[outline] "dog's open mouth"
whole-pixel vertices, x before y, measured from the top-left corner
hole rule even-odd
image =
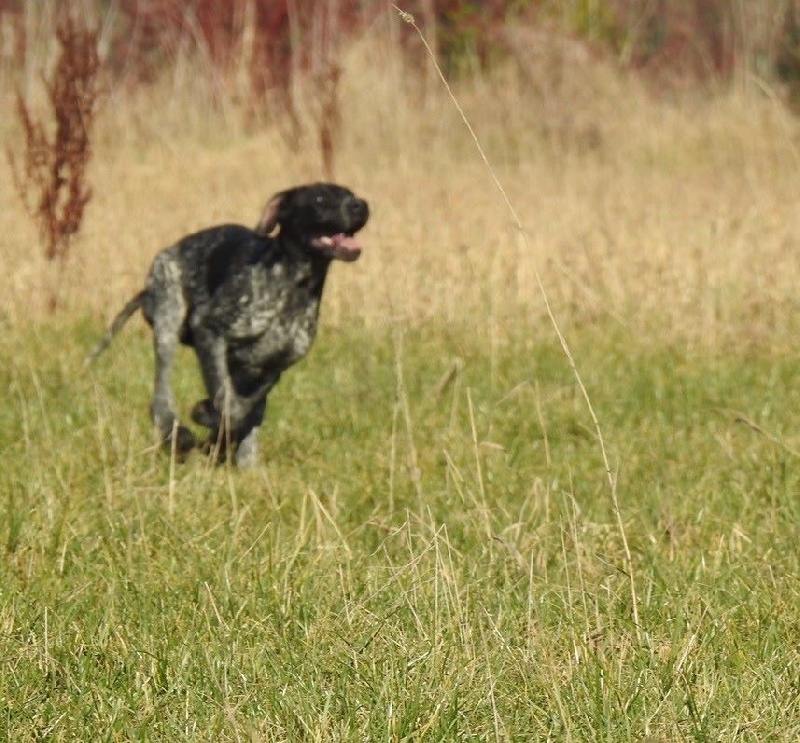
[[[339,233],[334,235],[325,235],[315,238],[311,243],[316,247],[324,251],[336,259],[350,262],[358,259],[363,249],[361,243],[353,234]]]

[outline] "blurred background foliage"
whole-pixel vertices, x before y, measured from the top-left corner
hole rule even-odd
[[[520,45],[544,44],[542,36],[567,38],[646,77],[656,95],[668,94],[677,88],[725,84],[751,76],[781,87],[791,98],[800,84],[800,2],[794,0],[505,0],[408,0],[397,4],[415,17],[447,73],[454,76],[480,71],[498,59],[518,54]],[[248,96],[257,101],[272,93],[285,94],[300,75],[320,75],[348,43],[363,36],[395,10],[384,0],[220,0],[82,0],[83,12],[96,18],[103,30],[103,55],[116,76],[129,82],[148,83],[180,54],[200,54],[218,85],[225,86],[233,78],[246,79]],[[0,49],[4,68],[24,68],[30,55],[36,53],[35,38],[58,4],[19,0],[0,0]],[[415,60],[425,59],[418,53],[419,39],[408,24],[398,24],[395,42]]]

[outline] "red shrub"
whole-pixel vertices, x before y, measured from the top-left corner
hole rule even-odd
[[[27,45],[27,38],[23,0],[0,0],[0,64],[21,69],[24,65]]]
[[[223,77],[241,57],[247,23],[252,23],[252,49],[248,49],[252,94],[261,98],[268,89],[289,89],[293,73],[319,73],[336,53],[339,42],[360,28],[366,6],[373,5],[356,0],[321,1],[315,0],[207,0],[189,5],[182,0],[120,0],[120,9],[123,20],[114,47],[115,67],[135,70],[137,79],[148,80],[182,47],[197,50],[207,57],[215,73]]]
[[[735,5],[727,0],[657,0],[645,5],[634,0],[613,0],[616,20],[618,44],[626,49],[628,61],[657,82],[691,84],[711,79],[726,80],[733,71],[740,50],[735,30],[741,22],[737,17]]]
[[[71,237],[79,231],[85,207],[91,197],[91,190],[86,183],[86,169],[91,156],[90,133],[94,119],[99,91],[98,79],[99,61],[97,48],[98,30],[87,28],[74,19],[68,4],[55,30],[61,51],[52,77],[45,81],[48,98],[54,123],[51,127],[34,119],[22,94],[17,94],[17,110],[25,137],[22,173],[17,166],[17,157],[10,147],[7,151],[16,187],[29,213],[38,222],[45,245],[45,254],[48,260],[65,259],[68,255]]]

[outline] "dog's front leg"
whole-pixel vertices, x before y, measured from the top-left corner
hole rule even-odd
[[[219,428],[221,415],[210,398],[199,400],[193,407],[190,415],[193,421],[201,426],[214,430]],[[242,422],[242,427],[247,425],[253,412],[259,408],[272,385],[264,385],[258,389],[256,393],[245,396],[238,395],[239,404],[249,412]]]
[[[252,393],[243,398],[246,402],[249,410],[240,427],[235,431],[236,455],[236,462],[239,467],[245,468],[256,463],[258,452],[258,439],[261,425],[265,414],[268,394],[281,377],[279,371],[266,376],[261,385]],[[194,422],[212,430],[209,442],[213,445],[218,445],[224,443],[219,440],[219,416],[213,405],[211,400],[207,398],[197,402],[192,410],[191,417]]]
[[[252,402],[237,393],[229,374],[227,362],[227,344],[223,336],[206,328],[199,323],[192,323],[193,341],[201,369],[202,376],[214,411],[205,411],[214,419],[202,422],[210,428],[219,429],[224,425],[226,429],[235,431],[239,428],[252,407]]]

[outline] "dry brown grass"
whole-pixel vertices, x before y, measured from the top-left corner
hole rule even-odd
[[[365,234],[369,250],[356,266],[335,268],[326,300],[326,322],[357,320],[374,326],[395,319],[462,324],[499,333],[504,328],[543,325],[543,302],[534,285],[534,266],[538,266],[559,318],[566,323],[584,323],[607,317],[636,331],[706,343],[768,343],[790,338],[796,326],[800,264],[796,256],[800,222],[795,198],[800,174],[796,123],[774,98],[758,89],[721,94],[712,99],[653,102],[636,84],[596,61],[568,54],[523,60],[523,65],[461,86],[457,92],[527,230],[528,250],[513,227],[456,113],[443,95],[425,93],[379,40],[352,48],[341,80],[344,122],[336,177],[370,198],[375,214]],[[113,93],[101,121],[90,178],[95,195],[68,271],[66,306],[73,312],[108,315],[137,288],[154,252],[188,231],[226,220],[253,223],[266,197],[289,184],[320,177],[323,169],[314,141],[292,154],[277,128],[247,126],[233,104],[213,111],[203,93],[202,76],[175,68],[155,90]],[[0,250],[5,259],[0,281],[6,314],[16,322],[43,315],[48,269],[36,248],[37,234],[12,203],[0,215]],[[0,168],[0,189],[11,192],[10,173]]]

